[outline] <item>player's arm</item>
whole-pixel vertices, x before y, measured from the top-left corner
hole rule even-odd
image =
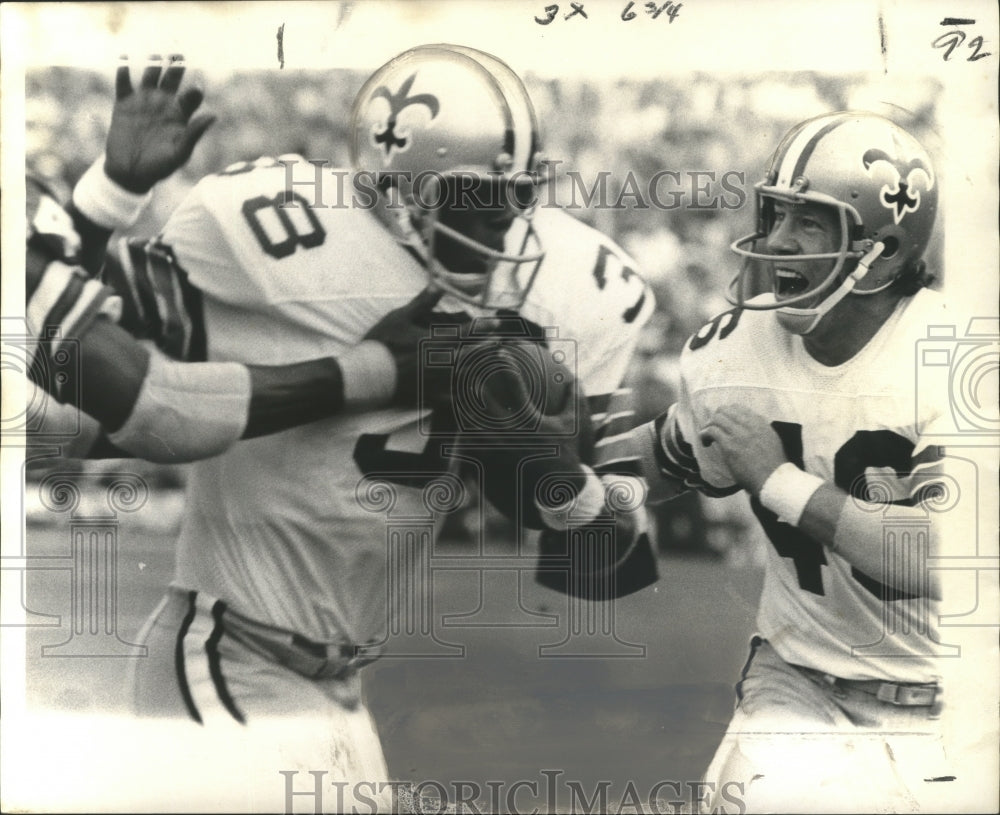
[[[37,233],[28,240],[26,317],[31,334],[38,339],[29,369],[32,380],[61,403],[68,403],[100,422],[115,448],[152,461],[177,462],[218,455],[238,440],[273,433],[343,412],[411,402],[416,406],[419,342],[429,331],[430,313],[441,293],[425,291],[378,322],[359,345],[336,358],[330,357],[281,366],[259,366],[228,362],[181,363],[145,346],[116,323],[121,302],[112,289],[88,277],[82,269],[51,258]],[[79,349],[79,367],[69,369],[53,364],[54,356],[69,342]]]
[[[885,558],[884,553],[884,530],[882,505],[851,496],[833,483],[807,472],[788,461],[779,438],[766,420],[744,407],[733,405],[718,409],[711,421],[701,432],[702,443],[717,445],[734,478],[767,509],[775,513],[780,521],[797,527],[830,551],[845,559],[861,571],[882,583],[912,594],[925,593],[933,599],[940,599],[940,583],[935,570],[914,570],[908,558]],[[914,462],[912,503],[917,504],[934,488],[936,465],[925,453],[935,453],[937,448],[925,448],[923,460]],[[926,525],[929,513],[921,507],[893,506],[893,516],[903,522],[910,518],[915,524]],[[941,531],[932,522],[929,537],[929,558],[938,555]]]
[[[29,448],[47,448],[58,447],[63,458],[92,459],[110,457],[101,454],[101,449],[108,449],[102,442],[105,438],[100,423],[85,414],[71,404],[59,402],[29,378],[24,380],[25,390],[25,405],[29,407],[33,421],[30,429],[26,429],[24,440]],[[115,457],[128,458],[129,454],[119,451]]]
[[[655,419],[630,430],[607,438],[598,443],[602,470],[636,474],[645,481],[647,492],[646,504],[658,504],[694,489],[710,497],[723,497],[739,491],[739,486],[718,486],[706,480],[701,473],[695,453],[684,431],[680,418],[685,406],[678,401]]]
[[[702,479],[692,452],[682,436],[677,418],[678,404],[654,420],[613,435],[596,434],[592,458],[567,456],[566,468],[581,472],[575,491],[563,494],[566,500],[560,507],[540,494],[536,495],[536,506],[548,529],[561,530],[571,527],[581,529],[596,522],[606,523],[609,518],[616,520],[618,540],[626,549],[647,531],[641,506],[663,502],[693,489],[712,495],[728,495],[739,488],[715,488]],[[594,401],[602,429],[615,430],[615,416],[630,415],[629,411],[621,410],[621,401],[612,394]]]
[[[197,87],[180,88],[185,70],[181,56],[174,55],[165,60],[152,56],[138,86],[133,88],[127,64],[118,68],[115,80],[115,99],[104,153],[91,167],[77,185],[67,209],[82,240],[81,265],[92,275],[96,275],[102,266],[105,248],[113,230],[126,229],[133,225],[149,201],[154,184],[168,177],[187,162],[198,141],[215,119],[211,114],[198,111],[204,96]]]
[[[877,505],[853,498],[829,482],[823,482],[809,498],[797,526],[832,552],[844,558],[861,571],[887,585],[915,594],[923,593],[935,600],[941,600],[940,576],[937,569],[915,570],[908,558],[886,558],[884,550],[884,515]],[[906,508],[893,508],[893,521],[904,523],[909,520],[918,525],[926,524],[930,514],[920,507]],[[928,558],[939,556],[941,537],[940,527],[932,518],[928,530]],[[791,473],[797,481],[800,477],[797,473]]]
[[[43,372],[57,370],[52,366],[32,366],[40,385],[53,395],[70,394],[68,401],[101,423],[112,445],[135,456],[158,462],[192,461],[221,453],[238,440],[273,433],[345,412],[381,407],[415,397],[419,339],[425,329],[414,316],[425,314],[439,295],[425,293],[388,315],[370,331],[366,340],[338,357],[328,357],[280,366],[245,365],[234,362],[181,363],[146,347],[105,316],[97,316],[86,324],[78,321],[59,329],[61,337],[79,340],[81,384],[46,380]],[[51,315],[49,325],[58,325],[58,315]],[[90,279],[85,285],[101,285]]]
[[[565,562],[574,545],[586,549],[582,543],[588,539],[607,539],[608,528],[614,528],[609,561],[607,551],[582,551],[590,563],[611,563],[602,590],[606,599],[621,596],[651,583],[656,580],[656,562],[649,539],[643,505],[660,503],[694,490],[711,497],[722,497],[739,491],[741,486],[733,484],[718,485],[706,480],[701,471],[694,451],[683,429],[690,426],[690,412],[682,392],[681,399],[653,421],[629,429],[628,412],[616,407],[616,400],[597,400],[594,408],[596,417],[611,435],[602,435],[598,430],[592,467],[579,463],[585,477],[584,486],[575,492],[563,491],[565,501],[562,506],[551,505],[537,507],[548,527],[542,536],[542,548]],[[575,563],[570,559],[570,567],[561,570],[575,578],[577,583],[595,588],[595,574],[583,558]],[[539,581],[558,589],[559,574],[553,573],[548,580],[540,576]]]
[[[657,562],[646,530],[643,485],[621,461],[609,462],[602,473],[600,456],[595,452],[595,423],[598,434],[629,422],[632,415],[626,391],[600,395],[588,400],[574,376],[544,353],[541,358],[549,366],[546,381],[563,383],[562,387],[547,391],[540,403],[535,403],[523,377],[518,374],[517,355],[505,360],[505,346],[495,347],[496,359],[476,395],[481,409],[466,422],[487,414],[491,421],[472,437],[468,454],[483,464],[484,494],[499,511],[522,527],[539,530],[536,580],[546,587],[586,599],[605,600],[626,596],[657,581]],[[527,432],[521,420],[509,430],[503,428],[508,418],[522,419],[532,404],[537,412]],[[469,441],[460,435],[458,449]]]
[[[648,491],[638,456],[626,441],[631,435],[624,431],[634,423],[630,392],[620,388],[613,393],[589,397],[588,404],[595,427],[594,442],[588,452],[586,445],[578,445],[579,461],[570,463],[580,469],[583,483],[576,492],[564,488],[561,497],[552,489],[537,491],[534,501],[545,526],[539,539],[538,582],[555,590],[588,599],[607,600],[625,596],[655,583],[659,576],[644,505]],[[557,503],[558,496],[565,499],[562,504]]]
[[[641,332],[655,309],[655,298],[632,258],[606,236],[598,235],[595,243],[581,236],[580,246],[592,246],[590,282],[594,288],[584,291],[578,313],[579,329],[576,336],[577,371],[587,395],[585,408],[593,425],[592,439],[580,438],[576,447],[583,475],[561,492],[566,503],[558,507],[559,491],[536,491],[535,506],[546,525],[539,539],[538,581],[544,585],[588,599],[614,599],[646,587],[658,579],[657,562],[648,530],[647,513],[643,506],[647,491],[636,455],[628,445],[622,443],[636,423],[631,389],[622,386]],[[585,255],[577,257],[578,265],[586,265]]]

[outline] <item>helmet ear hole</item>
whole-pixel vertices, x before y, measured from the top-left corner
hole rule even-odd
[[[884,248],[880,256],[883,259],[888,259],[894,257],[899,250],[899,239],[893,236],[888,236],[883,240]]]

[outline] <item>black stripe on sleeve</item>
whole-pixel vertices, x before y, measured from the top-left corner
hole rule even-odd
[[[178,304],[176,270],[172,257],[162,244],[152,243],[147,246],[147,267],[149,271],[149,278],[157,298],[157,303],[162,327],[158,344],[165,353],[174,358],[183,358],[187,347],[187,339],[189,332],[185,325],[185,316],[180,311]]]
[[[590,395],[587,396],[587,404],[591,414],[602,414],[607,412],[612,396],[609,392],[604,394]]]
[[[697,490],[710,497],[724,497],[738,493],[742,489],[737,485],[726,487],[718,487],[706,481],[701,475],[699,466],[692,447],[684,438],[671,410],[657,418],[654,424],[657,442],[654,447],[656,462],[663,475],[681,480],[686,486]],[[663,427],[669,422],[666,434]]]
[[[185,271],[177,267],[184,307],[187,312],[190,322],[190,329],[185,356],[185,360],[191,362],[207,361],[207,341],[202,296],[201,290],[191,284]]]
[[[180,358],[190,362],[207,361],[207,341],[201,290],[191,283],[187,272],[178,261],[171,248],[165,244],[157,244],[168,259],[181,295],[182,305],[186,318],[183,346]]]
[[[588,402],[595,424],[595,441],[601,441],[605,438],[620,435],[632,429],[635,425],[635,415],[631,388],[621,388],[612,393],[595,398],[589,398]]]
[[[134,271],[133,285],[138,297],[140,309],[145,318],[145,335],[159,340],[163,328],[156,301],[155,293],[148,266],[148,257],[145,244],[129,241],[127,249]]]
[[[47,329],[62,329],[63,322],[83,293],[84,285],[86,281],[82,274],[73,274],[65,287],[45,317],[40,332],[40,336],[46,336]]]
[[[122,313],[119,324],[130,333],[139,338],[148,336],[145,326],[145,320],[140,305],[136,300],[133,289],[128,279],[127,274],[115,252],[109,251],[105,258],[101,273],[100,279],[113,290],[120,297],[122,305]]]
[[[693,476],[697,476],[697,469],[693,470],[689,467],[682,466],[680,462],[675,461],[669,454],[664,445],[664,426],[673,414],[667,412],[658,416],[654,422],[656,441],[654,452],[657,466],[665,475],[687,481]]]

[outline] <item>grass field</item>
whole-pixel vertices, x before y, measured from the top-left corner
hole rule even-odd
[[[481,585],[476,572],[445,572],[435,577],[436,614],[461,614],[476,611],[497,625],[440,628],[440,637],[465,649],[458,658],[384,659],[366,669],[369,705],[376,718],[392,775],[400,780],[474,783],[532,781],[538,784],[537,801],[529,788],[518,793],[518,806],[547,808],[543,770],[559,775],[558,805],[568,807],[566,782],[578,782],[588,796],[604,781],[611,801],[630,783],[643,792],[661,781],[696,781],[726,728],[732,704],[732,684],[745,658],[760,582],[758,570],[704,555],[662,555],[658,584],[616,603],[614,626],[623,658],[540,656],[540,647],[558,643],[568,635],[567,598],[534,584],[531,574],[505,570],[486,574]],[[27,695],[32,708],[91,712],[124,710],[120,690],[129,658],[66,657],[42,649],[66,642],[71,631],[70,527],[64,516],[55,523],[29,523],[26,553],[55,567],[26,571],[26,607],[34,614],[27,635]],[[153,494],[140,522],[124,516],[119,529],[117,632],[120,639],[131,643],[171,577],[174,531],[170,523],[150,524],[150,518],[167,518],[172,510],[157,505],[168,498]],[[546,620],[554,624],[537,628],[516,624]],[[607,638],[596,640],[598,650],[608,650]]]

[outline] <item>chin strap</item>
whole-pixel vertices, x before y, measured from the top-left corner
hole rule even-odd
[[[872,248],[859,260],[856,269],[848,275],[837,289],[813,308],[799,308],[787,307],[778,309],[778,314],[782,316],[786,329],[797,334],[804,335],[813,331],[824,316],[851,292],[866,277],[871,265],[884,252],[884,243],[876,242]],[[874,294],[887,288],[894,281],[890,281],[884,285],[874,290],[855,292],[860,295]]]
[[[414,223],[409,210],[404,206],[390,208],[399,234],[397,238],[401,243],[411,248],[421,259],[426,264],[429,259],[429,251],[421,234]]]

